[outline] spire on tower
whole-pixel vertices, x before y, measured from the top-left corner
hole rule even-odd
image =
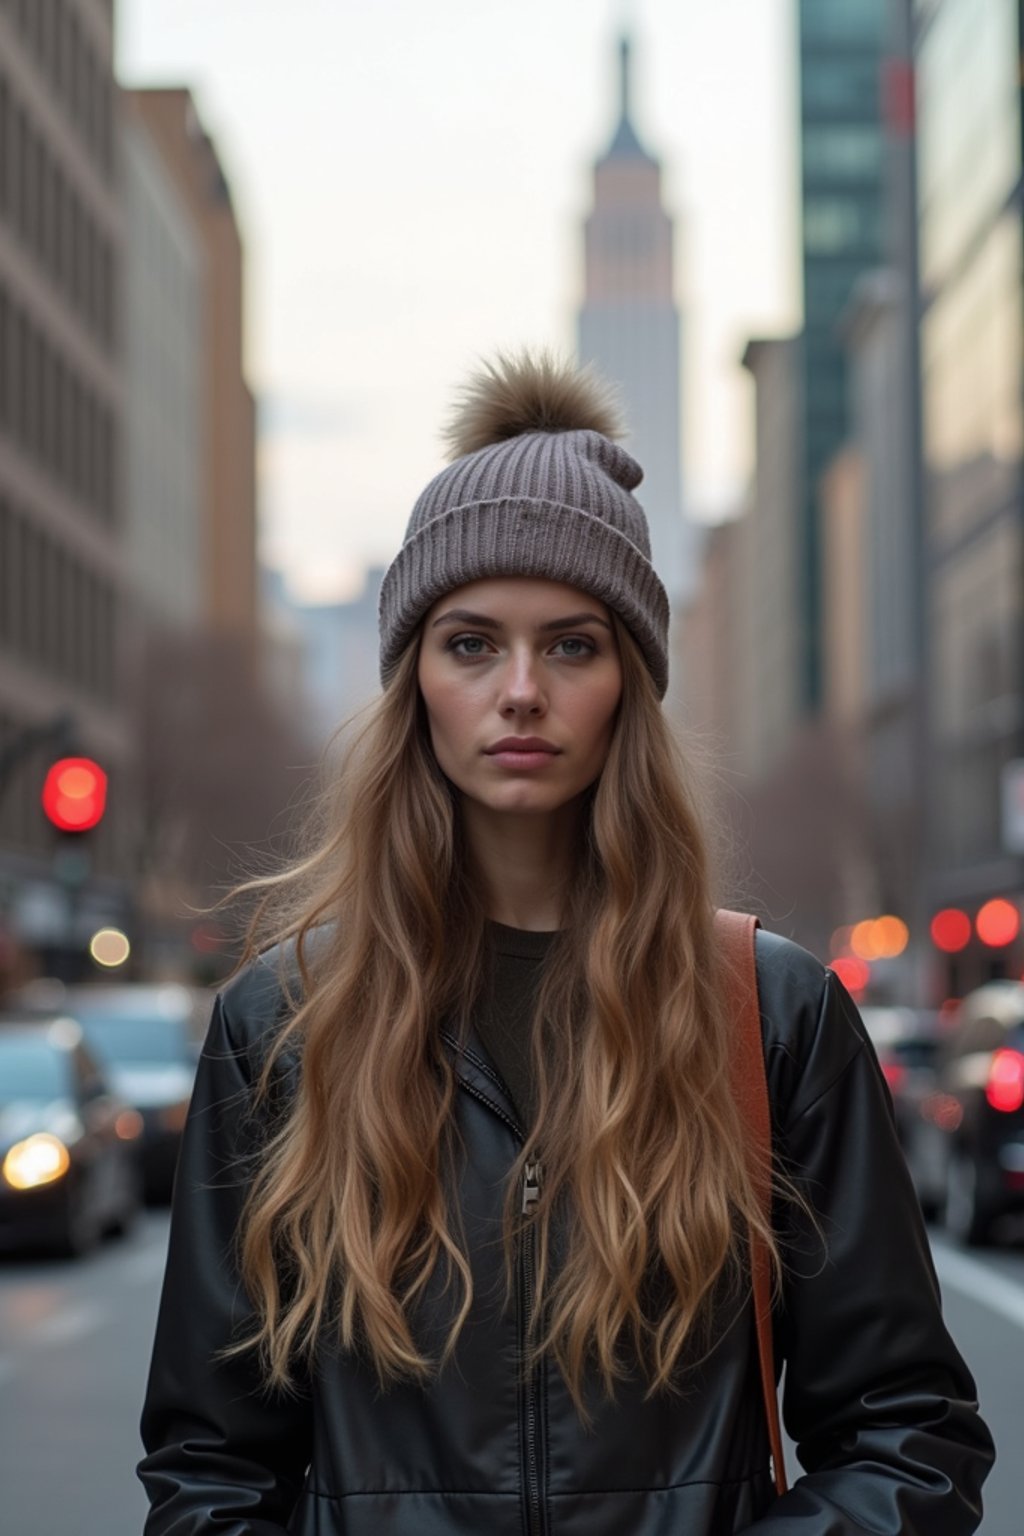
[[[621,35],[619,47],[620,55],[620,120],[628,120],[630,115],[630,65],[631,43],[628,34]]]
[[[631,67],[632,41],[628,31],[623,31],[619,43],[619,118],[615,133],[606,158],[629,156],[651,159],[641,144],[634,128],[631,116]]]

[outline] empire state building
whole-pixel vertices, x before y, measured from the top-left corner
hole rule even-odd
[[[618,121],[610,146],[595,165],[593,208],[585,224],[585,299],[578,318],[578,355],[582,363],[591,363],[619,389],[630,432],[625,444],[645,469],[637,494],[650,522],[653,560],[674,608],[686,602],[696,587],[697,540],[682,515],[680,317],[673,292],[673,224],[661,201],[661,164],[643,148],[631,120],[629,39],[620,42],[620,92]]]

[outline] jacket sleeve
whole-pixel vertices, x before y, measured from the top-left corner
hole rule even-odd
[[[223,1364],[212,1359],[215,1351],[248,1331],[253,1314],[241,1287],[232,1247],[246,1186],[242,1161],[249,1150],[246,1111],[253,1068],[250,1051],[233,1040],[223,996],[218,996],[199,1063],[175,1180],[167,1260],[141,1427],[146,1454],[137,1469],[151,1504],[143,1536],[282,1536],[310,1461],[311,1409],[304,1379],[296,1395],[268,1394],[260,1389],[252,1350]]]
[[[919,1206],[897,1139],[888,1091],[856,1007],[834,972],[826,971],[817,1022],[783,1125],[775,1127],[783,1165],[816,1212],[820,1232],[790,1204],[783,1226],[785,1272],[776,1329],[777,1350],[785,1365],[783,1420],[805,1474],[748,1529],[755,1536],[891,1536],[915,1531],[934,1536],[968,1536],[981,1522],[980,1488],[995,1456],[991,1437],[977,1410],[976,1387],[942,1320],[939,1290]]]

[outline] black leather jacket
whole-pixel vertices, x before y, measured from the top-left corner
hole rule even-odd
[[[796,944],[761,929],[756,942],[764,1041],[777,1150],[811,1195],[828,1240],[827,1259],[811,1232],[782,1211],[789,1263],[775,1324],[778,1365],[785,1364],[784,1423],[806,1472],[780,1501],[774,1495],[750,1307],[735,1313],[681,1396],[643,1401],[643,1381],[620,1388],[614,1404],[594,1395],[595,1429],[584,1431],[557,1370],[549,1366],[526,1388],[518,1382],[517,1359],[529,1280],[523,1266],[518,1315],[501,1315],[500,1200],[519,1137],[515,1111],[477,1041],[460,1060],[457,1113],[468,1154],[459,1189],[477,1296],[452,1363],[428,1389],[410,1385],[379,1392],[370,1368],[325,1348],[298,1398],[257,1392],[251,1354],[216,1367],[209,1357],[250,1316],[230,1252],[244,1185],[230,1165],[243,1147],[243,1110],[261,1039],[282,1015],[273,952],[244,970],[219,997],[198,1072],[176,1183],[167,1266],[142,1424],[146,1455],[138,1467],[151,1503],[145,1536],[342,1536],[535,1536],[717,1536],[749,1530],[757,1536],[965,1536],[981,1521],[980,1487],[993,1459],[992,1441],[976,1409],[974,1382],[942,1323],[937,1285],[918,1208],[895,1137],[886,1088],[855,1007],[834,975]],[[447,1331],[448,1305],[436,1295],[422,1320],[429,1348]]]

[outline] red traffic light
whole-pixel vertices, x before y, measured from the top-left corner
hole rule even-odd
[[[107,775],[95,761],[84,757],[67,757],[53,763],[47,773],[42,792],[43,811],[53,825],[63,832],[83,832],[94,828],[102,818],[106,806]]]

